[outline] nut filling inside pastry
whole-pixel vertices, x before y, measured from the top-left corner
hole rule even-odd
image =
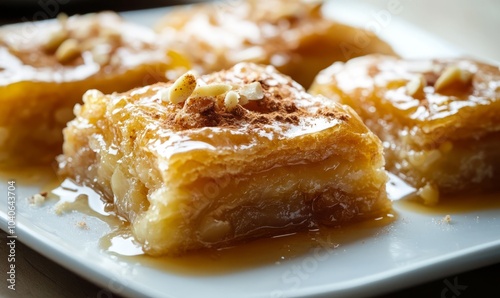
[[[298,84],[269,66],[241,63],[230,69],[197,78],[189,71],[174,82],[160,83],[119,94],[105,95],[95,90],[85,93],[83,105],[75,109],[76,117],[64,131],[64,154],[59,157],[61,173],[71,177],[78,183],[93,187],[114,203],[117,213],[130,221],[134,236],[142,243],[146,252],[153,255],[178,254],[203,248],[227,246],[254,238],[278,235],[317,227],[321,225],[334,226],[375,217],[391,209],[385,188],[388,178],[384,170],[381,141],[366,127],[352,109],[319,96],[311,96]]]
[[[319,74],[311,89],[312,93],[321,94],[353,107],[363,119],[366,125],[382,139],[385,148],[387,168],[418,189],[418,193],[428,205],[436,203],[441,195],[471,191],[499,189],[500,167],[500,70],[498,66],[489,65],[466,59],[432,60],[401,60],[393,57],[373,55],[354,59],[346,63],[336,63]]]

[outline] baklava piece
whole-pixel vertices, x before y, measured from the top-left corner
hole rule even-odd
[[[196,78],[190,71],[172,83],[160,83],[120,94],[105,95],[97,91],[88,91],[84,97],[84,104],[76,109],[76,117],[65,130],[64,155],[59,157],[61,172],[79,183],[93,187],[114,203],[116,213],[130,221],[134,236],[144,245],[145,252],[153,255],[176,254],[208,247],[223,247],[253,238],[284,234],[323,225],[334,226],[378,216],[391,208],[385,192],[386,175],[380,140],[366,127],[351,108],[306,93],[300,85],[276,71],[274,67],[243,63],[228,70]]]
[[[242,61],[273,65],[281,72],[290,76],[305,87],[309,86],[318,72],[336,61],[346,61],[351,58],[373,53],[393,54],[392,48],[369,31],[353,27],[330,20],[321,11],[322,5],[318,1],[286,0],[235,0],[201,4],[174,9],[165,16],[157,26],[157,31],[162,33],[162,39],[172,48],[186,54],[200,73],[207,73],[231,67],[235,64]]]
[[[312,93],[321,94],[353,107],[371,130],[381,138],[385,149],[386,167],[416,188],[426,203],[433,204],[438,201],[439,195],[453,194],[469,191],[499,189],[500,173],[500,72],[499,67],[485,64],[467,59],[417,60],[405,60],[379,55],[374,55],[354,59],[346,63],[336,63],[319,74],[311,89]]]
[[[74,118],[72,110],[75,103],[80,102],[84,92],[91,88],[99,89],[104,92],[126,91],[132,88],[162,81],[166,81],[165,72],[169,67],[169,60],[165,53],[154,45],[156,34],[152,30],[126,23],[114,13],[100,13],[89,15],[68,17],[60,16],[58,21],[52,21],[11,25],[0,28],[0,164],[44,162],[51,160],[60,153],[63,139],[62,130],[68,121]]]

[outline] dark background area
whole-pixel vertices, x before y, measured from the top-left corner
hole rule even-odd
[[[56,17],[59,12],[63,12],[69,15],[86,13],[106,10],[123,11],[160,7],[185,4],[196,2],[201,2],[194,0],[145,0],[139,1],[135,0],[131,1],[121,0],[0,0],[0,24],[13,23],[27,21],[35,21],[48,19]]]

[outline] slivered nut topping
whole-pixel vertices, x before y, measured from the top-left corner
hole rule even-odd
[[[165,88],[158,91],[158,97],[159,97],[161,101],[165,102],[169,102],[169,94],[170,88]]]
[[[56,51],[59,47],[68,37],[67,31],[63,30],[59,31],[54,31],[49,37],[49,38],[44,46],[45,50],[52,52]]]
[[[64,14],[58,14],[58,20],[61,26],[60,30],[52,32],[44,46],[45,50],[49,52],[55,52],[56,59],[61,63],[67,63],[79,56],[82,52],[91,51],[94,61],[102,66],[112,62],[111,58],[112,47],[118,46],[122,41],[122,37],[120,31],[114,28],[104,27],[97,29],[96,24],[91,24],[91,26],[85,26],[76,30],[68,30],[67,23],[68,16]],[[95,30],[98,34],[93,36]]]
[[[120,42],[122,38],[120,32],[112,28],[101,28],[99,35],[100,36],[106,40],[108,42]]]
[[[196,88],[197,85],[196,78],[191,72],[187,72],[176,80],[169,89],[168,94],[168,100],[175,104],[186,101],[189,98]]]
[[[238,105],[240,96],[237,92],[233,91],[229,91],[226,95],[224,101],[225,108],[229,111],[233,110],[237,105]]]
[[[215,98],[219,97],[221,100],[224,96],[224,106],[226,110],[231,111],[239,104],[243,105],[247,104],[249,100],[260,100],[264,98],[264,94],[261,84],[257,82],[245,85],[234,91],[232,85],[223,83],[215,83],[207,85],[199,86],[197,84],[196,78],[193,73],[187,72],[176,80],[170,87],[159,90],[157,94],[159,99],[165,102],[170,102],[175,104],[199,98]]]
[[[62,13],[58,14],[57,19],[61,27],[60,30],[52,32],[44,46],[45,50],[52,52],[56,51],[59,47],[68,37],[68,32],[66,28],[66,25],[68,18],[67,14]]]
[[[110,62],[111,58],[110,49],[102,45],[98,45],[91,50],[92,56],[94,61],[100,65],[104,65]]]
[[[239,104],[243,106],[244,105],[248,104],[249,100],[245,97],[244,96],[240,96],[239,100]]]
[[[160,89],[158,92],[158,99],[159,97],[161,101],[169,102],[170,100],[168,95],[170,90],[170,88],[163,88],[165,89]]]
[[[470,84],[472,77],[472,73],[466,70],[462,69],[457,66],[453,65],[446,68],[439,77],[436,82],[434,86],[437,92],[441,91],[445,89],[449,86],[455,83],[458,83],[463,86]]]
[[[424,76],[420,74],[414,77],[408,82],[406,86],[407,90],[407,94],[413,97],[423,95],[423,90],[426,85],[427,85],[426,80]]]
[[[232,86],[227,84],[209,84],[211,85],[199,86],[197,87],[191,95],[191,97],[213,97],[224,94],[232,89]]]
[[[81,52],[79,46],[78,41],[74,39],[67,39],[59,46],[55,54],[56,58],[59,62],[64,64],[65,63],[69,62],[79,56]]]
[[[247,84],[240,88],[239,93],[241,96],[248,100],[259,100],[263,99],[264,95],[262,87],[260,83],[261,82],[252,82],[254,83]]]
[[[67,21],[68,19],[68,15],[64,13],[60,13],[57,15],[57,19],[58,21],[63,27],[66,26]]]

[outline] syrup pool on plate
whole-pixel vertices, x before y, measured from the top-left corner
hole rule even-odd
[[[375,237],[380,233],[384,233],[396,217],[392,213],[375,219],[339,228],[326,228],[254,240],[231,247],[222,249],[211,249],[189,253],[181,256],[171,256],[153,257],[144,254],[139,243],[134,240],[128,226],[124,226],[101,238],[100,244],[102,249],[112,255],[139,262],[145,265],[163,269],[174,273],[186,275],[199,275],[222,274],[263,266],[279,266],[289,260],[309,253],[320,255],[334,254],[345,245],[356,242],[363,243],[368,237]]]
[[[77,212],[96,217],[108,223],[112,231],[103,236],[99,241],[99,245],[102,250],[114,258],[125,258],[130,261],[184,275],[198,275],[223,274],[263,266],[278,266],[291,259],[310,253],[322,255],[334,253],[345,245],[357,242],[363,243],[365,240],[384,232],[397,217],[393,214],[384,214],[377,218],[345,226],[341,228],[324,228],[296,233],[254,240],[231,247],[220,249],[209,249],[190,253],[180,256],[167,256],[155,257],[144,254],[141,245],[134,238],[127,223],[114,215],[111,204],[105,201],[98,193],[87,187],[79,186],[67,178],[51,191],[52,196],[58,197],[58,201],[54,207],[55,213]]]
[[[63,213],[67,211],[77,212],[98,218],[109,225],[111,232],[103,236],[99,241],[100,249],[114,258],[123,258],[147,266],[158,268],[179,274],[192,275],[224,274],[261,266],[279,266],[291,259],[309,254],[335,254],[349,244],[369,241],[388,231],[393,223],[398,220],[396,213],[386,214],[378,218],[338,228],[325,228],[269,238],[259,239],[223,249],[214,249],[195,252],[180,256],[154,257],[144,254],[141,246],[133,237],[128,224],[113,213],[113,206],[90,188],[79,186],[67,179],[62,181],[55,175],[54,169],[47,167],[5,172],[1,176],[11,179],[15,177],[21,184],[42,185],[41,190],[49,192],[49,199],[56,197],[57,201],[54,205],[54,217],[59,212]],[[500,207],[500,194],[469,195],[443,200],[436,206],[426,206],[413,199],[414,190],[392,175],[387,187],[390,198],[397,209],[403,209],[418,213],[445,214]]]

